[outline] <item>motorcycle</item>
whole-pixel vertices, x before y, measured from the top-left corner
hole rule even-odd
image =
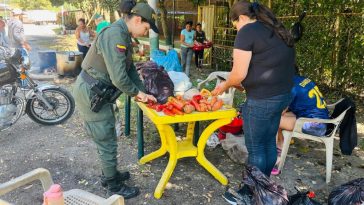
[[[22,115],[27,114],[29,118],[38,123],[44,125],[55,125],[63,123],[71,117],[75,109],[75,103],[71,94],[65,89],[57,85],[45,84],[40,85],[35,82],[29,77],[28,72],[30,65],[29,55],[25,49],[18,49],[17,51],[18,55],[13,56],[0,63],[0,131],[7,129],[18,121]]]

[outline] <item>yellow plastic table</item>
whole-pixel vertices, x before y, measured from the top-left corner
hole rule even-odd
[[[144,113],[156,126],[160,135],[161,141],[161,147],[157,150],[141,158],[140,161],[141,165],[160,157],[169,152],[169,162],[154,192],[154,197],[158,199],[162,196],[166,185],[172,174],[177,163],[178,159],[188,157],[195,157],[197,161],[203,167],[218,180],[221,184],[225,185],[229,184],[227,178],[210,162],[206,158],[204,152],[207,140],[213,132],[222,126],[230,123],[233,118],[237,116],[237,111],[232,108],[211,112],[196,112],[189,114],[174,116],[167,116],[154,110],[149,108],[143,103],[138,102],[137,104]],[[208,126],[204,130],[201,135],[197,144],[197,147],[193,145],[193,138],[195,123],[197,121],[205,121],[207,120],[215,120]],[[170,126],[175,123],[188,123],[186,138],[181,141],[177,141],[174,129]]]

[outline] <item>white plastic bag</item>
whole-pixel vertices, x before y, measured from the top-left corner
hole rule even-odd
[[[192,83],[190,81],[189,77],[184,73],[183,72],[169,71],[168,74],[172,81],[174,85],[174,91],[177,92],[184,92],[188,90],[192,87]]]
[[[184,92],[183,97],[185,100],[192,100],[193,96],[200,94],[200,91],[199,90],[195,88],[192,88]]]
[[[220,144],[219,137],[218,139],[217,133],[213,133],[208,139],[206,144],[208,148],[215,149],[213,148],[217,148],[215,147]]]
[[[222,146],[224,150],[226,150],[229,157],[235,162],[240,164],[244,164],[248,157],[248,153],[247,149],[245,145],[245,139],[243,135],[240,135],[236,136],[230,133],[226,133],[226,139],[220,141]]]

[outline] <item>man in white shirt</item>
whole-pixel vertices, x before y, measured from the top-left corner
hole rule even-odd
[[[9,46],[15,48],[24,48],[29,51],[31,50],[31,48],[25,38],[23,24],[20,20],[20,17],[22,13],[23,12],[19,9],[14,9],[12,12],[12,17],[9,21],[8,26],[8,30]]]

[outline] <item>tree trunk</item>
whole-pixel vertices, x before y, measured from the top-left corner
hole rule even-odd
[[[110,23],[111,23],[115,22],[116,18],[115,20],[115,16],[114,9],[112,7],[109,9],[110,17]]]
[[[163,32],[165,39],[167,45],[172,45],[172,42],[170,32],[168,29],[167,22],[167,11],[164,5],[164,0],[159,0],[159,7],[161,15],[161,23]],[[172,29],[174,29],[173,27]]]
[[[120,19],[120,15],[119,12],[115,11],[114,12],[114,17],[116,21]]]

